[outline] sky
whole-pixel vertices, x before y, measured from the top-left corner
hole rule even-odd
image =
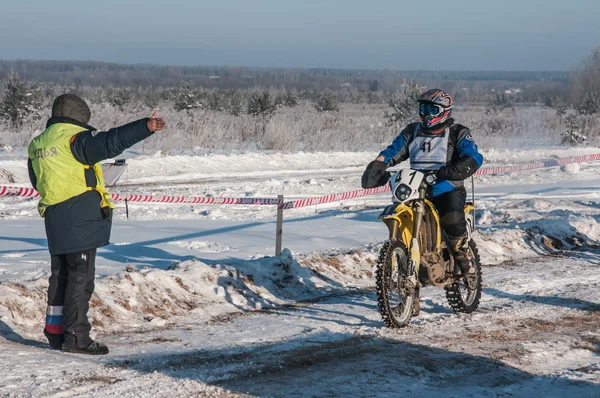
[[[133,64],[140,63],[180,65],[216,65],[282,67],[314,67],[356,69],[432,70],[570,70],[600,44],[600,0],[322,0],[20,0],[0,0],[0,59],[93,60]]]

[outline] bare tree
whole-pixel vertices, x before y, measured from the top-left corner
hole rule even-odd
[[[581,67],[573,73],[571,84],[571,97],[573,105],[580,113],[589,115],[597,113],[600,113],[600,46],[598,46],[592,52],[583,62]]]
[[[155,109],[159,106],[160,100],[160,94],[155,88],[151,87],[144,93],[143,101],[145,106],[151,109],[151,110]]]

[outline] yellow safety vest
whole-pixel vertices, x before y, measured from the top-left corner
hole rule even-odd
[[[114,208],[111,196],[106,189],[100,162],[93,166],[85,165],[76,160],[71,151],[71,137],[88,130],[83,127],[67,123],[56,123],[47,128],[43,133],[33,139],[28,148],[28,152],[37,180],[36,188],[41,198],[38,205],[39,216],[44,217],[47,207],[60,203],[89,191],[94,190],[98,191],[101,197],[101,207],[107,207]],[[91,168],[95,172],[96,186],[87,186],[85,172]]]

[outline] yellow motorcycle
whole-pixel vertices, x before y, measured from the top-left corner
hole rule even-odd
[[[383,244],[377,264],[376,273],[376,285],[379,310],[387,326],[393,328],[403,327],[409,324],[414,311],[418,312],[419,288],[426,286],[444,287],[449,305],[456,313],[472,313],[477,309],[480,301],[482,288],[482,277],[480,260],[475,243],[472,239],[472,233],[474,229],[474,207],[472,203],[467,203],[465,210],[468,234],[468,257],[475,269],[474,273],[460,275],[454,261],[454,253],[451,245],[446,242],[447,238],[441,229],[438,212],[430,201],[425,198],[428,185],[433,184],[436,178],[411,169],[403,169],[391,175],[389,182],[393,196],[393,204],[386,207],[379,217],[389,228],[389,239]]]

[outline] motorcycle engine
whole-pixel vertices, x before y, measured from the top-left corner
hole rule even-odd
[[[439,285],[444,284],[446,277],[446,263],[442,255],[434,252],[430,252],[422,254],[421,263],[421,268],[420,279],[427,284]],[[423,273],[424,270],[426,270],[427,274]]]

